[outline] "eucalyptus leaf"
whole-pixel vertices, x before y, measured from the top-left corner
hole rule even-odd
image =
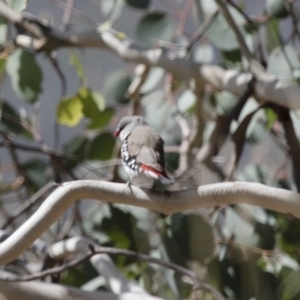
[[[218,14],[215,20],[207,31],[207,35],[212,43],[218,48],[224,51],[231,51],[239,48],[239,44],[237,41],[234,33],[222,14]],[[245,24],[245,20],[243,16],[237,10],[232,7],[229,7],[229,11],[235,22],[238,26],[242,34],[245,36],[246,32],[242,26]]]
[[[115,20],[120,17],[121,14],[124,6],[124,0],[102,0],[98,3],[100,3],[100,7],[102,12],[104,16],[109,17],[110,22]]]
[[[199,0],[197,0],[195,1],[199,2],[202,8],[204,13],[208,16],[213,14],[214,13],[218,10],[218,7],[215,1]]]
[[[155,67],[154,67],[150,69],[150,70],[146,80],[145,81],[140,90],[140,92],[144,94],[153,91],[157,85],[161,82],[163,77],[165,73],[165,70],[161,68]]]
[[[196,102],[196,97],[192,90],[187,89],[187,90],[184,91],[178,99],[178,110],[182,113],[186,113],[191,112],[191,111],[194,106]]]
[[[234,208],[228,206],[225,216],[219,216],[219,218],[225,218],[222,223],[221,230],[223,236],[229,238],[233,236],[235,237],[235,241],[245,245],[257,247],[259,240],[259,235],[255,233],[254,227],[252,223],[244,219],[242,215],[238,214]]]
[[[294,79],[294,70],[299,70],[300,66],[300,63],[298,54],[296,50],[293,46],[289,45],[287,45],[283,47],[278,47],[273,50],[270,54],[268,62],[268,71],[272,73],[278,77],[283,79],[292,80]]]
[[[83,106],[82,101],[79,95],[77,93],[76,95],[62,99],[58,105],[56,113],[57,117],[57,121],[61,124],[71,127],[72,127],[78,124],[84,115],[83,112]]]
[[[137,30],[136,34],[138,39],[147,46],[151,47],[155,41],[170,41],[174,33],[174,27],[172,19],[166,14],[161,12],[154,12],[147,14],[141,18],[137,26]]]
[[[87,138],[84,136],[76,136],[70,140],[64,147],[63,149],[64,154],[69,155],[74,157],[74,159],[69,159],[71,160],[66,161],[66,165],[71,169],[75,167],[78,163],[83,161],[86,159],[87,155],[87,150],[89,142]]]
[[[1,75],[5,69],[6,63],[6,59],[1,58],[0,61],[0,77]]]
[[[86,127],[89,129],[99,129],[104,127],[108,125],[115,113],[114,109],[112,108],[107,108],[103,111],[99,112],[95,118],[91,120],[90,124]]]
[[[268,14],[275,18],[284,18],[288,16],[289,14],[289,13],[285,5],[282,0],[266,0],[265,4],[266,10]]]
[[[112,158],[114,148],[115,144],[115,139],[111,133],[109,132],[103,132],[98,135],[92,140],[90,145],[89,156],[88,158],[91,160],[107,160],[111,158]]]
[[[266,25],[266,46],[269,52],[270,52],[282,44],[280,37],[280,33],[279,20],[277,19],[271,19]]]
[[[176,144],[175,134],[172,134],[172,130],[176,126],[176,121],[174,117],[174,112],[171,105],[164,96],[164,93],[161,91],[154,91],[153,93],[149,94],[143,98],[143,103],[145,106],[145,117],[150,126],[154,128],[161,135],[164,140],[166,145],[172,144]]]
[[[38,64],[36,63],[34,55],[26,50],[23,50],[19,48],[14,51],[9,57],[6,64],[6,70],[11,79],[13,88],[19,97],[24,100],[31,103],[35,102],[37,100],[38,96],[42,90],[42,73],[40,68]]]
[[[244,168],[237,176],[238,181],[256,182],[264,184],[266,184],[268,183],[271,176],[272,175],[269,169],[268,169],[262,165],[258,165],[254,164],[253,165],[249,165]]]
[[[83,285],[81,287],[82,290],[89,291],[96,291],[101,287],[105,286],[106,281],[104,277],[102,276],[98,276],[94,278],[87,282]]]
[[[69,56],[69,64],[72,65],[75,69],[78,77],[81,81],[82,84],[85,85],[87,80],[84,71],[83,66],[79,58],[75,53],[74,51],[70,51]]]
[[[26,8],[28,3],[28,0],[6,0],[9,6],[14,10],[18,12],[20,12]]]
[[[41,187],[47,182],[46,171],[47,167],[48,169],[49,164],[42,160],[34,158],[32,158],[22,163],[22,167],[32,182],[35,183],[37,187]]]
[[[214,53],[214,49],[212,45],[208,43],[206,44],[202,44],[194,47],[193,49],[192,56],[195,62],[201,63],[205,63],[209,64],[213,63],[215,54]]]
[[[77,94],[80,99],[82,103],[82,113],[87,117],[93,119],[97,117],[105,108],[105,100],[103,96],[97,92],[90,89],[86,87],[80,87]]]
[[[205,262],[212,257],[214,251],[215,245],[213,232],[211,226],[200,216],[192,215],[188,215],[190,216],[186,216],[188,229],[187,231],[189,234],[189,247],[190,251],[189,256],[192,260],[195,260],[201,263]]]
[[[7,38],[7,30],[8,28],[7,21],[4,17],[0,16],[0,45],[4,45],[5,42]]]
[[[151,2],[151,0],[126,0],[126,2],[128,5],[137,9],[146,9],[150,6]]]
[[[105,98],[109,101],[113,100],[119,103],[123,104],[127,104],[129,101],[128,97],[126,95],[128,88],[129,87],[132,80],[131,75],[126,72],[122,70],[116,70],[118,71],[111,72],[106,78],[104,82],[104,86],[103,91]]]
[[[235,96],[228,92],[224,91],[223,92],[217,93],[215,96],[216,103],[216,107],[218,115],[223,115],[228,113],[236,104],[238,99]]]

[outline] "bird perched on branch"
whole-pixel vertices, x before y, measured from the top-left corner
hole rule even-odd
[[[141,175],[145,175],[146,177],[158,180],[165,185],[169,185],[174,183],[174,180],[167,175],[165,168],[164,146],[164,142],[157,132],[152,129],[142,117],[138,116],[128,116],[122,118],[119,122],[115,131],[114,136],[119,137],[122,142],[121,153],[123,167],[130,177],[129,186],[133,179]]]

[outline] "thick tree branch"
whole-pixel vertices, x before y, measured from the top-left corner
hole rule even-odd
[[[114,203],[119,203],[137,206],[159,211],[165,214],[169,214],[209,207],[220,206],[226,204],[237,204],[244,203],[259,206],[279,212],[292,215],[296,217],[300,218],[300,195],[290,191],[270,187],[255,183],[233,182],[205,185],[193,190],[188,190],[173,192],[168,191],[158,192],[152,190],[140,189],[133,186],[130,188],[123,184],[89,180],[82,180],[63,184],[48,197],[30,219],[29,219],[5,241],[0,244],[0,265],[5,264],[15,259],[21,254],[58,218],[78,199],[92,199]]]

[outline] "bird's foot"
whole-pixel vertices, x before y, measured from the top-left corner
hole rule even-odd
[[[126,187],[131,189],[131,180],[130,180],[126,182]]]

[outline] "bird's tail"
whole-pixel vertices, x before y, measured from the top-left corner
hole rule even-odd
[[[157,170],[151,167],[144,164],[141,164],[141,169],[144,174],[149,177],[160,180],[162,184],[167,185],[169,185],[174,184],[174,180],[168,176],[165,170],[163,170],[163,172]]]
[[[160,176],[159,175],[159,180],[160,180],[162,184],[166,185],[170,185],[174,184],[175,180],[174,182],[174,179],[170,178],[166,173],[164,175]]]

